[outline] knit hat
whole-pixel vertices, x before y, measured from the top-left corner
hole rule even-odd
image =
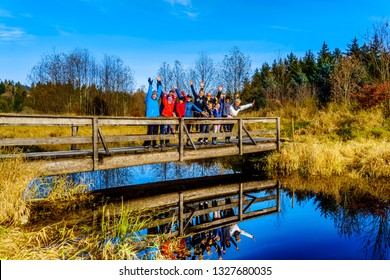
[[[168,102],[173,102],[173,99],[170,95],[167,99]]]

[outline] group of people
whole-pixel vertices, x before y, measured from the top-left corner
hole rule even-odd
[[[161,245],[160,251],[166,258],[173,259],[194,259],[203,260],[205,255],[210,256],[214,250],[218,255],[218,259],[222,260],[228,249],[233,245],[236,250],[240,250],[238,244],[241,240],[242,235],[249,237],[255,241],[255,236],[240,228],[236,222],[234,224],[212,229],[186,237],[180,239],[177,243],[173,243],[168,240]],[[206,223],[220,219],[231,217],[236,215],[233,208],[228,208],[228,209],[200,215],[189,221],[189,227]],[[208,209],[209,207],[208,202],[200,202],[198,208],[200,210]],[[218,202],[213,199],[211,207],[218,207]],[[230,198],[226,198],[225,204],[231,204]],[[164,226],[163,229],[167,229]],[[169,232],[163,231],[165,233]]]
[[[175,85],[170,91],[162,91],[162,80],[159,75],[157,78],[157,89],[153,91],[153,81],[150,77],[148,80],[148,89],[145,100],[146,108],[146,117],[164,117],[168,118],[175,117],[180,118],[187,117],[226,118],[237,117],[239,112],[253,106],[254,102],[245,105],[241,105],[241,101],[238,94],[233,98],[223,92],[223,85],[219,86],[217,92],[214,96],[211,92],[205,94],[203,81],[200,84],[200,88],[197,93],[194,87],[193,80],[189,82],[191,87],[192,95],[187,94],[183,91],[180,91]],[[164,134],[173,134],[175,130],[174,126],[167,124],[161,125],[149,124],[147,131],[147,135]],[[154,140],[145,140],[143,146],[150,147],[171,146],[170,141],[166,140],[160,140],[160,145]],[[220,124],[213,124],[213,133],[219,132],[223,129],[224,132],[231,132],[233,128],[234,124],[226,124],[222,128]],[[200,124],[198,128],[200,133],[209,133],[211,124]],[[209,144],[208,137],[198,139],[198,144]],[[212,137],[212,144],[217,145],[217,137]],[[194,127],[188,124],[187,129],[190,133]],[[230,137],[226,137],[225,142],[231,143]],[[189,139],[186,144],[189,145]]]

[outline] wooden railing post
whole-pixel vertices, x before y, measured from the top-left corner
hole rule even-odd
[[[239,151],[239,155],[243,155],[243,150],[242,139],[242,135],[243,129],[242,130],[243,125],[243,122],[241,118],[238,121],[238,137]]]
[[[99,128],[98,123],[98,117],[93,117],[92,120],[92,148],[93,156],[92,154],[93,166],[93,170],[97,170],[98,168],[98,159],[99,161],[98,154],[98,132]]]
[[[243,183],[240,183],[239,186],[239,200],[238,215],[239,221],[242,221],[243,217],[243,198],[244,200],[243,191]]]
[[[281,194],[280,187],[281,189],[281,184],[279,180],[277,180],[277,210],[279,213],[281,209],[280,200],[280,194],[281,196],[280,192]]]
[[[183,235],[184,231],[184,197],[182,192],[180,192],[179,195],[179,218],[178,216],[179,222],[179,234],[182,235]]]
[[[277,144],[276,142],[277,146],[277,150],[279,153],[281,148],[280,135],[280,117],[279,117],[277,118],[276,119],[276,133],[277,133],[276,138]]]
[[[77,135],[78,130],[78,126],[72,126],[72,137],[76,137]],[[77,148],[76,149],[76,144],[71,144],[71,150],[76,150]]]
[[[184,126],[185,126],[183,118],[180,118],[179,123],[179,161],[183,161],[184,157],[184,147],[185,143],[184,130]]]

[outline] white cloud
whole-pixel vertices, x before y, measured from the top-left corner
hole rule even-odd
[[[290,31],[297,32],[301,32],[304,30],[295,29],[288,27],[275,25],[271,25],[273,26],[270,26],[270,28],[275,29]]]
[[[189,17],[193,19],[196,19],[198,17],[199,13],[197,13],[187,11],[182,12],[187,15]]]
[[[172,5],[177,4],[179,4],[183,6],[191,6],[191,0],[163,0],[167,2],[168,2]]]
[[[20,41],[27,40],[32,38],[32,36],[27,34],[26,32],[19,28],[6,26],[7,25],[0,25],[0,41]]]
[[[0,9],[0,18],[3,17],[11,18],[12,16],[12,15],[9,11]]]
[[[172,13],[176,16],[183,15],[183,14],[187,17],[192,20],[196,20],[199,16],[199,12],[198,12],[193,8],[191,0],[162,0],[169,3],[170,3],[172,8]]]

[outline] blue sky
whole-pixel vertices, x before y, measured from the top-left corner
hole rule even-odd
[[[149,76],[154,77],[162,63],[166,62],[172,65],[175,60],[179,60],[185,68],[192,65],[201,52],[206,52],[217,64],[235,46],[251,58],[253,70],[266,62],[272,63],[274,59],[283,58],[291,52],[300,57],[308,50],[317,53],[325,40],[331,50],[338,48],[343,51],[356,35],[361,45],[365,34],[371,30],[374,22],[390,19],[390,0],[301,0],[172,0],[53,0],[49,1],[35,0],[0,0],[0,80],[6,79],[28,83],[27,76],[43,55],[52,52],[53,48],[58,52],[68,53],[76,48],[87,48],[98,60],[105,54],[118,56],[133,70],[137,88],[143,85]]]

